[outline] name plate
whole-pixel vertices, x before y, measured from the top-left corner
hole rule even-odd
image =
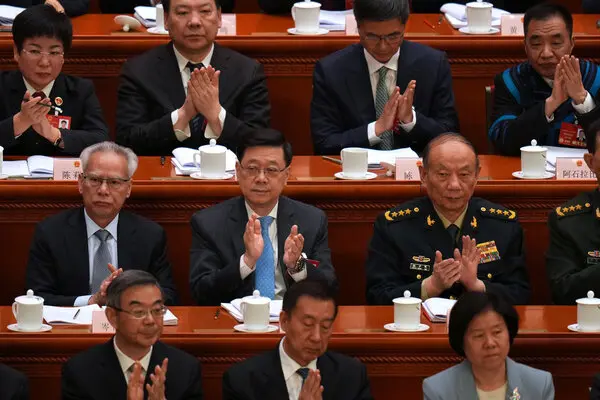
[[[109,322],[107,318],[104,310],[92,311],[92,333],[99,333],[103,334],[110,333],[115,333],[115,329],[113,327]]]
[[[221,27],[218,31],[218,36],[236,36],[236,14],[222,14],[222,20]]]
[[[421,159],[411,158],[396,158],[396,168],[395,177],[397,181],[420,181],[420,175],[419,168],[422,164]]]
[[[53,179],[56,181],[74,181],[78,180],[79,176],[82,172],[81,162],[80,159],[72,158],[55,158],[53,165]]]
[[[356,20],[353,14],[347,14],[346,17],[345,25],[346,29],[346,35],[353,36],[357,36],[359,35]]]
[[[556,162],[556,180],[590,180],[595,181],[597,178],[594,172],[592,172],[582,158],[575,158],[557,157]]]
[[[509,15],[502,15],[501,20],[501,35],[524,36],[524,26],[523,24],[524,14],[513,14]]]

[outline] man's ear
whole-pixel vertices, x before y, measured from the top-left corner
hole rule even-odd
[[[114,308],[110,307],[106,307],[105,312],[107,319],[111,325],[116,331],[118,327],[117,315],[117,311]]]
[[[594,162],[594,158],[593,154],[589,153],[585,153],[584,156],[584,160],[591,171],[593,172],[595,171],[593,166]]]

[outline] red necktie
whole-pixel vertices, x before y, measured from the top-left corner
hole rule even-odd
[[[43,91],[37,91],[33,93],[32,97],[40,97],[42,100],[46,98],[47,97]]]

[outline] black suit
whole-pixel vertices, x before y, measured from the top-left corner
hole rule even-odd
[[[360,44],[355,44],[330,55],[317,62],[314,71],[313,96],[311,104],[311,128],[315,152],[319,154],[338,154],[345,147],[369,147],[368,134],[368,124],[377,120],[368,67],[363,48]],[[394,136],[394,148],[411,147],[417,152],[421,152],[429,140],[441,133],[458,130],[458,119],[455,111],[450,68],[445,53],[420,44],[404,41],[401,46],[397,70],[397,85],[403,93],[411,80],[416,80],[416,89],[413,103],[417,118],[416,124],[409,134],[401,130]]]
[[[289,397],[283,374],[278,345],[277,348],[248,359],[229,368],[223,376],[223,400],[275,400],[288,399]],[[317,368],[320,372],[321,378],[321,384],[324,388],[322,400],[362,400],[373,399],[365,366],[359,360],[331,351],[327,351],[317,359]]]
[[[137,154],[148,155],[169,155],[174,148],[181,147],[196,148],[208,142],[203,132],[180,143],[175,136],[171,116],[171,112],[181,107],[185,100],[185,93],[172,43],[158,47],[125,63],[121,73],[121,81],[118,92],[117,123],[117,142],[133,149]],[[237,147],[240,132],[245,126],[258,127],[268,127],[270,119],[270,107],[264,72],[262,66],[251,59],[215,43],[211,64],[216,69],[221,71],[219,87],[219,95],[220,103],[227,113],[219,143],[233,150]]]
[[[112,338],[107,342],[93,347],[76,355],[64,364],[62,372],[62,400],[91,400],[126,399],[127,384],[115,351]],[[146,384],[151,383],[150,376],[156,365],[162,364],[164,358],[168,358],[168,365],[165,389],[165,398],[171,400],[191,400],[202,399],[201,368],[199,361],[194,357],[176,348],[158,341],[154,344],[145,380],[144,389],[144,398],[147,399]]]
[[[84,14],[88,12],[89,4],[89,0],[58,0],[64,9],[66,14],[70,17],[75,17]],[[28,7],[45,3],[45,0],[2,0],[1,4],[27,8]]]
[[[65,306],[72,306],[77,296],[90,295],[89,258],[87,233],[83,207],[64,211],[41,221],[36,227],[30,250],[26,276],[27,289],[33,289],[34,293],[44,298],[46,305]],[[119,215],[117,234],[118,267],[124,270],[133,269],[145,270],[156,277],[165,293],[167,304],[175,304],[177,300],[176,290],[172,278],[171,266],[167,258],[165,233],[161,226],[141,216],[122,210]]]
[[[134,13],[134,8],[138,6],[151,6],[150,0],[100,0],[99,3],[100,8],[103,13],[115,14],[118,13],[127,13],[131,14]],[[221,8],[223,13],[229,13],[233,12],[235,0],[221,0]]]
[[[236,197],[196,213],[191,219],[192,239],[190,270],[190,280],[192,296],[199,305],[215,305],[251,294],[255,286],[255,273],[251,274],[242,281],[240,273],[240,258],[245,251],[243,235],[248,219],[244,198]],[[285,279],[286,288],[294,282],[283,263],[284,244],[293,224],[298,225],[298,230],[304,237],[304,251],[309,259],[319,261],[318,269],[308,262],[307,277],[322,277],[335,287],[337,283],[330,256],[330,250],[328,246],[327,219],[322,211],[312,206],[282,196],[279,200],[277,219],[278,251],[279,266]]]
[[[0,363],[0,400],[29,400],[30,397],[29,392],[29,386],[27,377],[22,373],[14,369]]]
[[[49,96],[55,106],[55,97],[62,97],[63,103],[60,107],[63,111],[62,115],[71,117],[71,129],[61,129],[64,149],[56,147],[49,141],[30,128],[17,138],[14,137],[14,131],[13,116],[19,112],[26,88],[20,71],[5,71],[0,73],[0,88],[3,94],[0,100],[0,145],[4,147],[4,155],[18,155],[79,156],[82,150],[91,145],[102,141],[109,140],[108,131],[98,99],[95,93],[93,83],[89,80],[62,74],[57,77]]]

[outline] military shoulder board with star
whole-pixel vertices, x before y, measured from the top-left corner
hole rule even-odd
[[[484,206],[480,207],[479,211],[483,217],[488,217],[500,219],[505,220],[513,221],[517,219],[517,215],[515,211],[501,207],[491,205],[488,207]]]
[[[588,202],[579,202],[573,201],[575,202],[570,202],[563,205],[555,208],[555,212],[559,218],[561,218],[590,212],[593,210],[592,205]]]
[[[395,222],[412,217],[418,216],[420,211],[419,207],[415,206],[411,207],[408,206],[404,207],[396,207],[390,210],[386,211],[384,215],[386,220],[389,222]]]

